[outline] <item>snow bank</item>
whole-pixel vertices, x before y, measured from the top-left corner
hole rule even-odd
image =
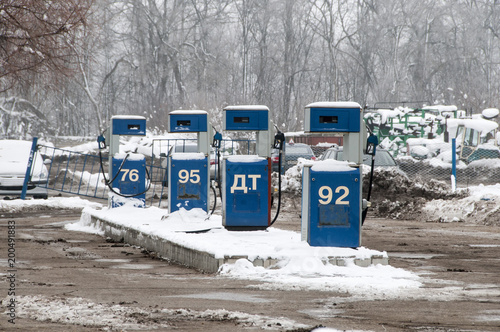
[[[430,201],[426,203],[422,210],[424,216],[424,220],[430,221],[447,222],[466,222],[490,225],[500,225],[500,221],[498,215],[500,208],[500,184],[490,186],[486,186],[482,185],[471,187],[467,189],[461,189],[461,191],[466,191],[470,194],[467,197],[459,199],[445,200],[439,199]]]

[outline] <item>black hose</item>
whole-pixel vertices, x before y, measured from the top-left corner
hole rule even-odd
[[[213,214],[216,208],[216,200],[217,196],[216,198],[217,193],[215,188],[213,187],[215,186],[210,185],[211,188],[213,192],[214,196],[214,202],[211,213],[209,214],[211,215]]]
[[[219,190],[219,196],[222,201],[222,193],[221,176],[220,159],[220,150],[221,149],[217,148],[217,180],[216,180]]]
[[[375,157],[376,156],[372,155],[371,169],[370,174],[370,178],[367,196],[368,197],[366,199],[368,203],[370,201],[371,193],[373,178],[375,161]],[[363,210],[362,215],[362,221],[361,225],[363,225],[367,215],[368,210],[368,206]]]
[[[275,223],[278,217],[280,212],[281,200],[281,171],[282,155],[282,151],[280,148],[279,152],[278,173],[279,178],[278,181],[278,204],[276,214],[273,219],[270,225],[271,226]]]
[[[151,185],[151,180],[150,175],[147,169],[147,166],[145,169],[147,177],[149,181],[149,183],[147,187],[143,192],[131,195],[125,195],[114,190],[112,186],[112,184],[115,180],[120,172],[123,166],[129,155],[127,154],[123,161],[122,162],[116,174],[111,181],[108,181],[105,174],[103,164],[102,154],[100,144],[99,147],[99,155],[101,171],[104,178],[105,183],[108,187],[110,191],[119,196],[126,198],[131,198],[143,195],[144,194],[150,189]],[[111,160],[109,160],[110,165],[108,166],[112,168],[112,164]],[[108,159],[111,159],[109,156],[108,155]]]

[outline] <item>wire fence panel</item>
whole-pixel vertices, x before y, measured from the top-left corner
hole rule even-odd
[[[109,189],[107,183],[109,161],[107,152],[103,152],[101,157],[99,153],[91,154],[86,154],[39,144],[36,152],[41,155],[48,173],[48,181],[40,187],[65,193],[107,200]],[[175,151],[179,153],[186,152],[195,152],[198,148],[196,139],[153,139],[151,149],[151,155],[146,156],[146,163],[147,183],[151,185],[146,194],[146,206],[168,207],[168,156]],[[223,140],[220,150],[214,147],[210,153],[211,180],[219,180],[219,170],[218,155],[249,154],[255,152],[255,141],[242,139],[243,140]]]
[[[410,178],[418,178],[424,181],[432,180],[445,181],[451,184],[453,167],[456,166],[455,175],[456,185],[463,188],[473,185],[481,185],[479,184],[490,185],[500,183],[500,159],[494,158],[487,158],[487,154],[482,158],[468,163],[464,160],[460,160],[457,149],[452,150],[452,142],[448,143],[439,143],[439,151],[430,151],[428,156],[417,158],[414,156],[406,156],[400,155],[396,157],[396,161],[400,169],[406,173]],[[455,166],[452,160],[453,153],[456,157]],[[408,149],[410,152],[415,150]]]
[[[48,182],[39,186],[60,192],[107,200],[109,191],[105,178],[108,174],[108,156],[104,151],[101,159],[98,153],[86,154],[43,145],[38,145],[37,153],[41,155],[48,172]],[[147,180],[152,184],[146,195],[146,206],[168,207],[168,156],[174,149],[187,152],[190,146],[196,146],[197,139],[155,139],[152,143],[152,152],[150,156],[146,156]],[[451,142],[449,147],[443,145],[441,153],[434,157],[423,159],[418,159],[411,156],[399,156],[395,158],[400,169],[411,179],[418,178],[423,181],[436,180],[451,184],[452,167],[451,156]],[[481,184],[488,185],[500,183],[500,159],[484,159],[476,160],[467,164],[463,161],[456,159],[456,179],[458,188]],[[236,154],[255,154],[255,140],[242,140],[223,140],[220,149],[214,147],[210,154],[210,179],[216,181],[220,179],[219,168],[222,164],[218,160],[218,155],[225,156]],[[324,152],[325,147],[311,146],[312,151],[317,159]],[[277,171],[277,152],[273,157],[273,171]],[[287,163],[286,150],[283,163]]]
[[[37,153],[41,154],[48,171],[48,180],[44,187],[51,190],[83,196],[105,199],[108,198],[108,190],[103,173],[104,166],[104,173],[107,174],[108,160],[107,156],[102,158],[102,164],[98,155],[85,154],[43,145],[38,145]]]

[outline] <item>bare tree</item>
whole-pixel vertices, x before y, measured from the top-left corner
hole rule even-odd
[[[62,41],[84,25],[93,0],[55,0],[51,1],[39,0],[4,0],[0,4],[0,91],[6,91],[16,82],[26,77],[27,73],[44,73],[51,74],[68,72],[73,55],[72,48]]]

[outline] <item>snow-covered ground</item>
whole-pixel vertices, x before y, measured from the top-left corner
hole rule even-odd
[[[228,241],[230,233],[223,229],[220,216],[214,214],[207,221],[204,212],[195,210],[189,211],[181,210],[168,215],[166,210],[153,207],[141,209],[141,218],[134,216],[138,209],[128,206],[110,210],[101,204],[76,197],[52,197],[46,200],[0,200],[0,214],[53,209],[84,209],[130,226],[159,234],[187,243],[192,243],[192,238],[197,237],[200,250],[213,250],[216,255],[242,255],[252,246],[254,256],[279,256],[284,259],[271,268],[255,267],[247,260],[241,259],[232,264],[226,264],[219,269],[218,277],[257,281],[253,287],[264,289],[294,291],[292,290],[340,291],[350,295],[351,299],[377,300],[399,298],[429,299],[437,296],[448,300],[459,299],[465,295],[454,287],[434,295],[431,289],[422,288],[423,283],[432,283],[428,276],[389,266],[376,265],[368,267],[359,267],[353,264],[341,267],[330,264],[325,257],[331,254],[330,249],[308,247],[306,243],[300,242],[300,234],[272,228],[265,232],[243,232],[238,235],[239,247]],[[462,222],[497,223],[500,197],[500,184],[472,186],[453,198],[425,200],[421,209],[423,219],[444,222]],[[62,321],[69,318],[77,325],[79,320],[90,321],[86,316],[87,308],[90,315],[97,310],[104,314],[93,317],[97,325],[122,317],[119,307],[111,306],[102,307],[98,304],[79,298],[65,300],[40,296],[23,296],[18,298],[22,315],[39,315],[46,306],[55,306],[55,310],[49,310],[53,316],[48,318],[54,321]],[[244,313],[207,311],[185,311],[186,316],[201,317],[224,315],[232,315],[240,322],[250,321],[264,329],[271,324],[272,318],[262,316],[256,317]],[[300,174],[302,163],[290,169],[284,178],[282,188],[290,192],[301,192]],[[99,233],[97,229],[91,227],[88,219],[84,213],[79,221],[65,226],[68,230]],[[128,151],[144,150],[145,155],[151,153],[151,147],[143,141],[138,140],[124,144]],[[199,236],[184,231],[211,227],[201,242]],[[96,150],[97,143],[86,143],[74,149],[87,152]],[[138,322],[126,321],[122,328],[134,328]],[[370,252],[370,248],[361,248],[357,253]],[[265,236],[276,235],[271,243]],[[420,187],[420,183],[410,181],[414,187]],[[333,255],[350,255],[337,251]],[[297,327],[296,323],[279,321],[285,323]],[[211,244],[216,244],[217,248],[211,248]],[[326,332],[335,330],[321,329]]]
[[[130,227],[190,246],[196,243],[196,249],[214,252],[216,257],[227,255],[249,255],[254,257],[273,257],[281,259],[277,265],[270,268],[256,267],[243,258],[234,264],[226,264],[220,268],[219,273],[221,277],[237,278],[262,282],[258,287],[269,289],[291,290],[296,289],[325,290],[339,290],[352,295],[358,294],[375,299],[397,297],[419,289],[422,284],[421,276],[411,272],[389,266],[376,265],[365,268],[349,263],[344,268],[328,263],[327,256],[361,256],[375,253],[366,247],[358,249],[311,247],[306,243],[301,241],[298,233],[271,228],[267,231],[247,232],[229,232],[222,227],[221,216],[213,214],[209,220],[203,211],[196,209],[189,211],[182,209],[169,215],[166,210],[153,207],[138,209],[128,205],[113,209],[79,198],[53,198],[46,200],[24,200],[0,201],[0,211],[19,211],[23,209],[34,210],[44,207],[53,208],[83,208],[102,218]],[[439,215],[443,221],[466,221],[470,205],[476,205],[485,202],[498,202],[500,198],[500,185],[469,187],[470,195],[462,199],[446,201],[430,201],[424,208],[434,215]],[[88,213],[83,213],[80,221],[64,226],[70,230],[98,233],[100,231],[90,226]],[[185,233],[189,231],[210,228],[211,230],[202,234]]]
[[[256,281],[252,287],[265,290],[290,290],[339,291],[349,295],[348,301],[369,300],[408,299],[460,300],[467,297],[467,291],[451,286],[440,289],[440,293],[435,293],[432,287],[421,287],[425,284],[440,284],[440,280],[433,280],[424,272],[418,273],[388,266],[359,267],[352,264],[342,267],[332,265],[322,259],[326,249],[320,248],[306,248],[308,244],[302,243],[295,247],[290,244],[300,240],[300,235],[272,228],[267,232],[246,232],[238,233],[243,244],[233,252],[241,255],[241,248],[250,245],[252,240],[260,241],[263,247],[261,254],[266,255],[273,251],[277,253],[285,254],[288,258],[272,268],[256,267],[246,260],[242,259],[233,264],[226,264],[220,268],[218,278],[233,278]],[[134,224],[143,230],[148,229],[187,241],[191,237],[200,236],[182,231],[203,228],[214,228],[206,235],[210,237],[198,243],[206,249],[212,241],[219,246],[227,241],[228,231],[221,228],[221,216],[213,215],[208,221],[203,211],[195,210],[189,211],[181,210],[168,215],[166,210],[153,207],[142,209],[126,206],[111,210],[101,204],[78,198],[53,197],[46,200],[20,200],[0,201],[0,213],[74,208],[95,211],[128,225]],[[64,298],[34,295],[17,297],[19,316],[75,324],[83,322],[88,326],[119,326],[125,329],[136,329],[141,323],[133,319],[127,310],[138,312],[137,308],[132,309],[122,306],[96,303],[82,298]],[[469,187],[469,196],[458,200],[431,201],[426,204],[426,209],[431,209],[442,217],[442,221],[454,222],[457,211],[469,211],[466,206],[487,203],[497,203],[500,198],[500,185],[488,186]],[[201,311],[180,309],[171,311],[163,309],[158,314],[165,316],[174,316],[183,315],[187,318],[204,318],[231,317],[242,325],[256,326],[262,329],[274,329],[277,323],[284,327],[301,327],[299,323],[282,318],[276,318],[225,310],[209,310]],[[68,230],[98,233],[96,229],[89,226],[87,218],[83,214],[81,220],[65,225]],[[279,242],[265,243],[265,233],[279,234]],[[228,244],[219,254],[226,254],[232,247]],[[168,328],[167,320],[154,328]],[[337,331],[337,329],[316,329],[322,332]],[[168,224],[172,232],[161,228]],[[137,219],[136,212],[140,210],[141,217]],[[468,222],[466,217],[460,221]],[[97,310],[101,315],[94,315]]]

